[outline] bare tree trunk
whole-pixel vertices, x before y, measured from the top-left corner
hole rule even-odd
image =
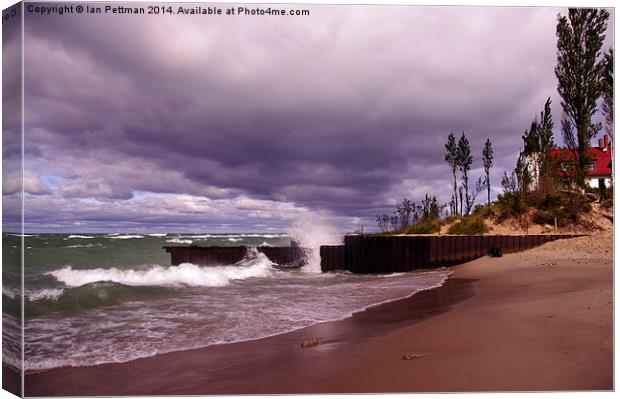
[[[465,204],[466,202],[465,214],[468,214],[469,212],[470,202],[468,186],[468,177],[466,172],[463,173],[463,177],[465,196]]]
[[[458,207],[457,188],[456,169],[455,167],[452,168],[453,178],[453,192],[455,203],[455,205],[454,209],[453,216],[457,216],[456,215],[458,211]]]
[[[488,200],[487,205],[490,206],[490,178],[488,170],[486,174],[487,180],[487,186]]]

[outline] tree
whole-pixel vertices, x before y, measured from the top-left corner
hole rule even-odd
[[[445,145],[446,151],[445,159],[451,167],[453,176],[453,198],[455,202],[454,213],[455,216],[458,209],[457,186],[456,172],[458,165],[458,150],[455,137],[452,131],[448,137],[448,141]]]
[[[501,184],[503,191],[504,195],[513,193],[517,191],[517,186],[515,174],[513,171],[511,175],[508,175],[506,171],[504,171],[504,174],[502,178]]]
[[[470,146],[469,141],[463,132],[461,137],[458,142],[457,149],[457,161],[458,167],[462,175],[463,189],[465,197],[465,203],[466,205],[465,214],[469,213],[470,194],[468,184],[468,172],[471,168],[473,162],[473,158],[471,154],[471,150]],[[461,208],[462,210],[462,203]]]
[[[554,125],[552,117],[551,108],[551,99],[549,96],[545,103],[543,111],[541,111],[540,116],[540,120],[538,130],[538,136],[539,148],[542,154],[542,159],[546,158],[547,154],[555,147],[553,136],[553,129]]]
[[[520,154],[517,160],[515,168],[514,173],[516,177],[516,182],[518,191],[525,194],[529,189],[531,181],[531,175],[524,155]]]
[[[415,203],[406,198],[404,198],[401,205],[397,207],[396,212],[400,218],[401,222],[401,228],[406,229],[409,225],[410,219],[415,206]]]
[[[522,137],[524,143],[524,147],[522,153],[526,156],[539,153],[540,152],[539,131],[539,127],[538,122],[536,119],[532,121],[529,131],[525,130],[524,134]]]
[[[391,226],[391,231],[396,232],[398,229],[398,225],[399,219],[398,215],[395,214],[389,218],[390,228]]]
[[[425,194],[425,198],[421,202],[418,206],[417,204],[415,214],[418,221],[422,221],[435,219],[439,218],[440,211],[446,206],[439,204],[435,196],[431,197],[427,194]]]
[[[551,99],[549,96],[545,103],[544,108],[540,113],[540,120],[534,119],[531,124],[529,131],[525,131],[522,137],[524,144],[524,148],[522,152],[525,156],[540,153],[544,157],[555,145],[553,138],[553,125],[554,127],[551,111]]]
[[[547,185],[547,180],[553,177],[551,166],[552,161],[548,160],[548,155],[555,145],[553,138],[553,121],[551,113],[551,100],[550,96],[546,101],[543,109],[540,113],[540,119],[534,119],[531,123],[529,131],[527,129],[522,137],[523,141],[523,150],[520,154],[523,164],[522,166],[529,170],[531,179],[535,184],[536,188],[540,186],[541,180],[545,180],[544,184]]]
[[[376,217],[376,219],[378,226],[383,233],[386,233],[389,229],[388,225],[389,221],[389,216],[385,214]]]
[[[491,141],[487,138],[482,152],[483,166],[485,174],[485,179],[484,184],[487,189],[487,205],[490,205],[490,170],[493,165],[493,151]]]
[[[559,182],[558,177],[557,160],[549,155],[551,150],[555,148],[555,144],[553,136],[553,129],[554,125],[551,110],[551,98],[549,97],[545,103],[543,111],[540,112],[539,134],[539,143],[541,152],[537,160],[538,164],[536,170],[537,190],[539,194],[545,197],[550,194],[557,192],[557,186]]]
[[[587,150],[591,139],[596,135],[601,128],[601,123],[592,123],[592,118],[597,110],[597,101],[601,95],[601,73],[604,65],[599,59],[605,36],[609,14],[605,9],[578,9],[570,8],[568,16],[558,16],[558,23],[556,27],[557,45],[557,61],[555,72],[558,82],[557,88],[562,100],[561,105],[564,113],[562,123],[563,136],[568,139],[567,143],[576,144],[578,170],[577,183],[583,188],[589,162]]]
[[[604,62],[602,70],[601,83],[602,97],[603,101],[602,106],[602,110],[604,115],[607,128],[607,133],[613,138],[613,106],[614,101],[613,96],[613,82],[614,78],[613,76],[614,72],[613,67],[613,55],[614,51],[611,47],[604,55]]]
[[[465,214],[469,214],[473,208],[475,201],[475,200],[481,191],[482,192],[485,187],[485,182],[483,178],[479,177],[475,184],[473,189],[467,194],[466,210]]]

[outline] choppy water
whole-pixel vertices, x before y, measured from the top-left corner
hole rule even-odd
[[[246,246],[253,247],[262,245],[287,246],[291,238],[285,234],[110,234],[104,235],[70,234],[24,236],[26,262],[25,271],[25,370],[30,371],[66,366],[82,366],[113,362],[122,362],[167,352],[264,337],[346,317],[371,305],[410,295],[417,291],[441,285],[450,273],[445,270],[384,276],[354,275],[347,273],[316,273],[316,265],[302,270],[284,270],[276,268],[264,255],[255,251],[238,264],[213,267],[202,267],[190,264],[171,266],[169,256],[161,247],[165,245],[178,244]],[[3,246],[5,257],[3,277],[3,333],[7,343],[3,349],[5,362],[19,363],[18,345],[13,345],[19,335],[20,294],[17,254],[21,237],[4,233]]]

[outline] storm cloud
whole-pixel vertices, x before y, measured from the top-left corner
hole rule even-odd
[[[25,154],[30,193],[26,189],[25,207],[27,226],[33,230],[93,231],[132,230],[221,231],[284,230],[306,213],[323,215],[344,230],[373,225],[375,215],[388,212],[404,196],[418,200],[428,192],[446,203],[450,194],[450,170],[442,158],[447,134],[466,132],[475,154],[473,176],[482,175],[480,153],[487,137],[493,142],[496,163],[491,176],[496,195],[503,170],[513,170],[521,135],[551,95],[556,126],[561,114],[554,73],[556,16],[566,10],[547,8],[368,6],[293,6],[287,8],[310,9],[310,16],[280,17],[259,16],[25,15]]]

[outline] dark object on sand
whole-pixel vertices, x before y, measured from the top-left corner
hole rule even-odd
[[[495,247],[491,247],[489,252],[490,256],[495,257],[502,257],[502,249],[501,247],[493,246]]]
[[[412,360],[419,359],[425,357],[429,355],[429,353],[423,352],[411,352],[404,355],[403,355],[402,359],[405,360]]]
[[[307,348],[311,347],[316,346],[319,344],[319,340],[318,338],[314,338],[312,339],[306,340],[301,343],[301,347],[303,348]]]

